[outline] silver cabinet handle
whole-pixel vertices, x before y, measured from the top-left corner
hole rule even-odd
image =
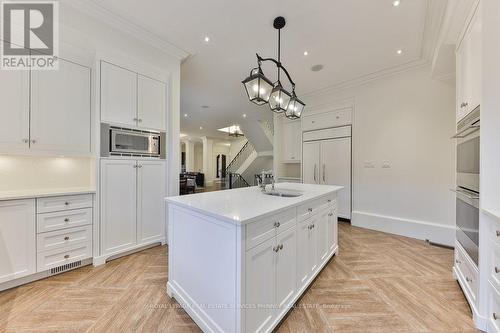
[[[65,222],[69,222],[70,221],[69,218],[65,218],[64,221]]]
[[[325,174],[326,166],[327,165],[323,164],[323,182],[325,183],[326,182],[325,178]]]
[[[33,144],[36,144],[37,140],[31,140],[32,145]]]
[[[493,312],[492,317],[494,320],[498,320],[499,318],[499,317],[495,312],[494,314]]]
[[[31,141],[28,139],[23,139],[22,142],[24,143],[28,143]]]
[[[138,121],[140,119],[136,118],[133,118],[134,121]]]
[[[65,242],[66,241],[70,239],[70,238],[71,237],[67,236],[65,237],[64,238]]]
[[[273,251],[277,253],[279,250],[279,246],[275,246],[274,248],[273,246]]]
[[[471,281],[473,280],[468,277],[466,277],[466,281],[469,282],[473,282]]]
[[[317,183],[316,174],[316,163],[314,166],[314,171],[313,175],[315,183]]]
[[[497,230],[496,232],[496,236],[499,237],[500,237],[500,230]]]
[[[138,122],[142,122],[142,119],[140,118],[139,117]]]
[[[66,259],[68,259],[70,257],[67,253],[64,257]]]
[[[328,216],[331,216],[329,217],[333,216],[333,213],[329,213]]]
[[[456,258],[455,263],[460,264],[461,264],[461,261],[457,259]]]
[[[65,202],[64,205],[68,206],[70,203],[69,202]]]
[[[496,274],[500,273],[500,268],[496,267],[494,269],[495,273],[498,273]]]
[[[313,210],[313,208],[308,208],[308,212],[312,212]]]
[[[280,222],[275,222],[274,225],[275,228],[279,228],[280,226]]]
[[[283,250],[283,244],[280,244],[279,247],[280,250]]]

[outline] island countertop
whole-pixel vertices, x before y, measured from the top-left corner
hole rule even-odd
[[[341,190],[343,186],[318,185],[294,183],[279,183],[275,185],[276,190],[296,191],[303,194],[297,197],[280,197],[263,194],[258,186],[227,190],[201,193],[181,196],[170,197],[164,198],[168,203],[191,209],[210,216],[238,224],[245,224],[275,213]],[[272,187],[268,185],[268,190]]]

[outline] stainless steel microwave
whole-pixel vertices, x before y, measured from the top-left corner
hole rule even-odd
[[[165,159],[166,152],[165,145],[166,136],[164,132],[160,132],[148,131],[118,127],[103,123],[101,125],[101,156],[105,157],[114,156],[154,157],[156,158]]]

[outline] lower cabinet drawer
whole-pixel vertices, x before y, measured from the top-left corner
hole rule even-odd
[[[51,231],[53,231],[92,224],[92,208],[85,208],[87,209],[82,209],[41,214],[37,214],[37,232],[40,233]]]
[[[492,250],[490,256],[490,262],[488,266],[490,271],[489,278],[489,279],[494,286],[498,289],[500,289],[500,246],[492,242],[491,241],[491,246],[490,244]]]
[[[500,332],[500,295],[498,291],[489,283],[488,288],[490,289],[489,296],[489,312],[487,317],[489,320],[491,332]]]
[[[311,201],[305,204],[301,205],[297,207],[297,217],[298,223],[308,218],[312,215],[320,211],[325,208],[333,205],[335,208],[336,202],[333,195],[330,196],[326,196],[322,198]]]
[[[246,225],[246,250],[250,249],[275,236],[276,234],[286,230],[296,224],[296,211],[294,207],[285,212],[269,217],[263,219]]]
[[[37,253],[42,252],[54,249],[58,249],[62,248],[78,243],[82,243],[91,242],[92,238],[92,225],[88,225],[81,227],[77,227],[55,231],[43,233],[37,235]]]
[[[469,294],[469,295],[475,303],[478,289],[478,280],[479,274],[477,269],[472,262],[472,261],[457,242],[455,249],[455,266],[461,276],[460,279],[465,285],[465,292]]]
[[[86,208],[92,208],[92,194],[83,194],[81,195],[75,195],[54,197],[38,198],[37,201],[37,213],[46,213],[51,212],[68,210]]]
[[[86,259],[92,257],[92,242],[91,241],[70,245],[59,249],[55,249],[38,253],[37,256],[37,271],[40,272],[56,267],[71,263],[77,261]]]

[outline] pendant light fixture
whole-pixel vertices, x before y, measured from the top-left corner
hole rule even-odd
[[[297,98],[295,91],[295,85],[288,72],[281,62],[281,36],[280,32],[286,23],[285,18],[281,17],[275,18],[273,25],[278,31],[278,59],[268,58],[263,58],[256,54],[257,58],[258,67],[253,69],[250,73],[249,77],[242,81],[250,101],[258,105],[269,103],[270,108],[273,112],[280,113],[284,113],[287,118],[292,119],[299,119],[305,106],[301,100]],[[264,74],[260,65],[265,61],[271,61],[277,66],[277,81],[273,83]],[[292,93],[288,92],[283,86],[280,80],[282,70],[285,74],[292,88]]]

